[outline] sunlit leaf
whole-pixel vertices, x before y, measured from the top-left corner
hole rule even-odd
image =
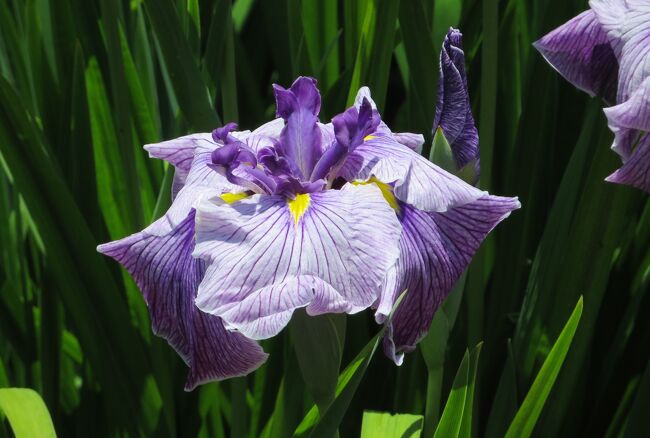
[[[35,437],[50,438],[56,437],[56,433],[47,408],[38,393],[33,390],[25,388],[4,388],[0,390],[0,410],[8,419],[16,438],[31,438]]]

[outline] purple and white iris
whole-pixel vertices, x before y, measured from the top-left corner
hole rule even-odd
[[[384,345],[387,355],[400,364],[404,353],[411,350],[426,332],[437,309],[489,231],[519,205],[517,199],[491,196],[441,169],[415,152],[423,143],[422,135],[394,133],[383,123],[366,87],[361,89],[354,105],[325,125],[318,120],[321,98],[314,79],[300,76],[288,90],[275,85],[278,118],[253,131],[237,131],[233,123],[209,133],[191,135],[145,147],[151,156],[169,161],[176,168],[172,205],[165,215],[141,232],[97,248],[123,265],[135,279],[149,307],[155,333],[167,339],[191,368],[186,386],[188,390],[203,382],[247,374],[262,364],[267,357],[256,341],[277,335],[288,323],[295,309],[304,308],[309,315],[358,312],[369,307],[376,308],[376,320],[389,325]],[[389,313],[399,295],[407,289],[406,297],[389,320]]]
[[[630,185],[650,193],[650,92],[650,2],[646,0],[591,0],[589,9],[548,34],[535,43],[535,47],[557,71],[575,86],[593,96],[601,96],[608,104],[616,104],[604,110],[615,139],[611,148],[622,157],[623,166],[606,179],[611,182]]]

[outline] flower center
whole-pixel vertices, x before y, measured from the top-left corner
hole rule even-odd
[[[294,223],[297,225],[299,221],[304,215],[310,205],[311,199],[309,193],[303,194],[297,194],[294,199],[288,199],[287,202],[289,210],[294,220]]]

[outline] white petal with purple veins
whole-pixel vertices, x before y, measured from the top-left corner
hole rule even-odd
[[[440,168],[410,149],[396,142],[392,137],[385,135],[378,135],[368,139],[349,154],[339,174],[349,180],[367,180],[373,176],[385,183],[394,183],[394,193],[397,198],[422,210],[443,212],[455,206],[462,205],[477,199],[486,194]]]
[[[598,20],[605,30],[620,64],[617,97],[617,102],[625,102],[630,96],[650,74],[650,3],[646,0],[591,0],[590,5]]]
[[[603,109],[608,120],[608,125],[615,135],[615,140],[611,148],[623,157],[624,162],[629,158],[632,153],[632,147],[639,137],[639,131],[650,132],[650,76],[648,76],[641,86],[632,94],[628,100],[618,105]]]
[[[309,195],[306,208],[292,211],[284,197],[256,195],[231,205],[220,206],[206,200],[198,207],[196,256],[206,261],[209,266],[199,289],[197,304],[201,310],[223,317],[229,327],[236,328],[252,338],[266,338],[278,333],[286,324],[294,309],[305,306],[310,314],[329,312],[354,312],[370,306],[377,300],[385,273],[394,263],[398,256],[398,242],[401,228],[394,212],[375,185],[354,186],[347,185],[341,190],[330,190]]]
[[[606,181],[632,186],[650,193],[650,134],[646,133],[640,139],[630,156],[621,168],[605,179]]]

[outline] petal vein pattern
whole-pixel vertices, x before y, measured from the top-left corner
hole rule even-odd
[[[223,317],[228,328],[239,331],[253,339],[263,339],[276,335],[288,322],[294,309],[304,307],[310,315],[337,312],[353,313],[368,307],[378,299],[385,272],[395,263],[399,253],[398,245],[401,227],[393,209],[387,204],[378,188],[373,185],[356,186],[346,185],[342,189],[311,194],[309,206],[297,226],[284,198],[277,196],[255,195],[227,207],[205,200],[198,206],[195,255],[209,264],[196,301],[198,307],[205,312]]]

